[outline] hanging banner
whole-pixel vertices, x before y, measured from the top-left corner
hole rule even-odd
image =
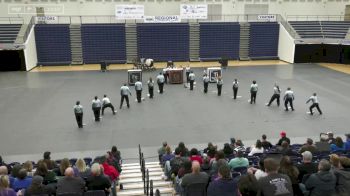
[[[58,17],[56,16],[37,16],[36,19],[37,22],[54,22],[58,21]]]
[[[144,18],[144,22],[147,23],[180,23],[181,21],[181,19],[179,15],[170,15],[168,16],[145,16]]]
[[[116,5],[116,12],[115,10],[116,19],[143,19],[144,17],[144,5]]]
[[[257,20],[260,21],[268,21],[272,22],[276,21],[276,15],[258,15]]]
[[[200,5],[194,4],[181,4],[180,7],[180,15],[182,19],[207,19],[208,12],[208,8],[207,4],[198,4]]]

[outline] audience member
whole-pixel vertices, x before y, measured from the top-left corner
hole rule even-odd
[[[283,156],[280,163],[279,173],[287,175],[290,179],[292,183],[293,192],[295,196],[303,196],[303,194],[300,189],[298,180],[299,172],[297,168],[297,167],[294,166],[289,156]]]
[[[116,180],[119,176],[119,172],[112,166],[108,164],[106,156],[102,156],[101,159],[102,164],[101,164],[104,170],[104,174],[110,178],[112,182],[113,181]]]
[[[220,150],[216,152],[215,157],[215,158],[211,160],[211,174],[217,174],[218,170],[218,166],[217,164],[219,160],[224,160],[227,164],[227,160],[225,158],[224,152],[221,150]]]
[[[281,131],[280,134],[281,137],[276,145],[281,146],[284,140],[285,141],[289,144],[287,145],[290,145],[290,140],[287,136],[286,138],[286,132],[285,131]]]
[[[192,164],[192,172],[187,174],[183,176],[181,184],[186,193],[186,187],[187,189],[190,185],[195,184],[202,183],[205,190],[209,181],[209,176],[204,172],[200,172],[200,165],[197,161],[193,161]]]
[[[68,158],[63,158],[65,159],[62,159],[59,165],[59,168],[60,169],[56,170],[56,175],[59,176],[64,176],[65,174],[66,169],[71,166],[70,162]]]
[[[298,165],[297,166],[297,167],[299,171],[298,181],[304,183],[310,175],[317,172],[318,170],[318,166],[317,164],[312,162],[312,160],[313,156],[311,152],[307,151],[306,151],[302,153],[302,158],[303,156],[302,163]]]
[[[39,176],[35,176],[32,178],[32,182],[30,186],[25,190],[24,195],[24,196],[28,196],[45,195],[45,194],[49,195],[53,194],[55,191],[55,189],[49,186],[46,186],[42,184],[43,182],[43,177]]]
[[[163,154],[161,163],[162,163],[163,166],[167,160],[168,161],[172,160],[175,156],[176,155],[172,154],[172,152],[170,146],[168,146],[165,148],[166,152],[167,153]]]
[[[32,161],[25,161],[27,162],[23,163],[22,168],[26,170],[27,172],[27,176],[32,177],[34,176],[33,168],[33,164]]]
[[[290,156],[295,155],[295,154],[290,147],[287,141],[283,141],[280,147],[279,145],[276,149],[277,154],[278,153],[281,153],[282,155],[286,155]]]
[[[232,149],[233,151],[235,148],[236,139],[232,137],[231,139],[230,137],[230,146]]]
[[[305,185],[306,189],[310,191],[310,196],[323,196],[333,195],[335,192],[336,181],[336,177],[334,175],[330,170],[331,169],[331,165],[329,161],[323,159],[319,162],[318,169],[318,173],[313,174],[306,180]]]
[[[182,142],[179,143],[177,148],[180,150],[181,154],[181,156],[186,157],[190,156],[189,155],[189,152],[187,148],[186,148],[184,143]]]
[[[327,137],[327,142],[330,144],[334,144],[335,142],[334,134],[331,132],[327,132],[328,138]]]
[[[9,177],[6,175],[1,175],[0,178],[0,195],[3,196],[17,196],[16,192],[13,189],[9,188],[10,183],[9,181]]]
[[[234,169],[238,167],[247,167],[249,166],[249,162],[247,158],[243,157],[243,153],[242,151],[238,151],[236,155],[236,158],[230,160],[230,162],[228,163],[231,169]]]
[[[12,185],[11,186],[16,192],[22,189],[25,189],[29,187],[32,182],[32,178],[27,176],[27,171],[23,168],[19,170],[18,177],[16,178],[15,179]]]
[[[204,156],[203,159],[203,163],[201,165],[201,169],[202,171],[207,173],[209,176],[211,171],[210,157],[206,156]]]
[[[121,162],[121,160],[117,158],[119,156],[115,154],[118,154],[118,150],[117,153],[113,153],[108,151],[107,154],[107,160],[108,164],[112,166],[120,173],[122,172],[122,169],[120,164]]]
[[[300,148],[299,152],[300,154],[306,151],[308,151],[312,153],[316,153],[318,151],[316,146],[313,144],[313,140],[311,138],[307,138],[307,140],[305,144]]]
[[[269,149],[273,147],[271,143],[268,141],[267,142],[267,137],[264,133],[262,136],[262,141],[261,139],[262,145],[262,147],[265,149]]]
[[[77,171],[77,175],[76,173],[75,175],[80,177],[84,179],[85,179],[91,175],[91,171],[87,166],[84,160],[80,158],[76,161],[75,168],[76,168],[75,171]]]
[[[226,143],[224,145],[223,151],[226,158],[231,158],[231,157],[233,154],[233,150],[230,146],[230,144]]]
[[[182,179],[185,175],[191,173],[192,171],[191,166],[192,168],[192,164],[190,160],[188,159],[186,159],[183,164],[181,168],[179,169],[178,174],[176,177],[175,182],[175,189],[177,193],[183,193],[183,189],[181,185]],[[180,153],[181,155],[181,152]]]
[[[6,165],[2,165],[1,167],[0,165],[0,175],[8,175],[8,167]],[[15,178],[11,177],[13,176],[8,176],[9,178],[9,183],[10,187],[11,187],[13,183]]]
[[[56,165],[55,161],[51,160],[51,157],[50,156],[51,152],[47,151],[45,153],[44,151],[43,157],[44,159],[42,160],[46,163],[48,171],[49,170],[53,170],[51,169],[57,168],[57,163]]]
[[[267,175],[266,171],[265,173],[264,163],[264,159],[260,159],[259,162],[259,168],[252,167],[248,168],[247,172],[250,174],[254,175],[256,179],[257,180],[258,180],[262,177],[268,176]]]
[[[349,195],[350,191],[350,159],[347,157],[339,157],[340,162],[338,168],[337,168],[333,170],[334,174],[336,177],[336,195],[339,196],[345,196]]]
[[[57,189],[56,193],[58,194],[63,193],[75,193],[80,194],[82,195],[85,190],[85,183],[83,179],[79,177],[74,177],[74,171],[72,167],[68,167],[65,171],[64,175],[65,175],[64,177],[59,179],[57,185]]]
[[[244,146],[243,142],[241,141],[243,140],[238,139],[237,141],[236,139],[234,151],[236,152],[239,151],[243,151],[243,153],[246,149]]]
[[[331,153],[334,152],[339,151],[343,151],[345,150],[345,146],[343,141],[341,137],[336,137],[334,141],[334,143],[330,144],[331,152]]]
[[[192,148],[190,152],[190,159],[193,163],[193,161],[198,161],[200,165],[203,163],[202,157],[200,156],[197,149],[196,148]]]
[[[159,161],[161,162],[162,157],[166,152],[167,142],[163,142],[162,144],[162,148],[161,146],[158,150]]]
[[[22,166],[21,165],[17,163],[18,164],[16,164],[12,167],[10,176],[14,178],[18,178],[20,169],[22,169]]]
[[[56,176],[54,172],[48,170],[46,163],[42,160],[41,160],[39,161],[38,161],[36,170],[34,174],[34,175],[38,175],[43,177],[43,184],[46,184],[44,185],[51,183],[56,182]]]
[[[220,167],[219,166],[218,178],[210,183],[207,190],[208,190],[207,193],[208,196],[218,196],[216,195],[225,196],[237,196],[238,194],[238,189],[236,181],[232,178],[229,166],[228,165],[224,165]]]
[[[121,154],[119,150],[118,150],[116,146],[112,146],[111,151],[111,155],[114,156],[112,157],[118,161],[118,163],[119,163],[121,159]]]
[[[248,155],[248,156],[252,156],[257,153],[264,153],[264,147],[263,149],[262,144],[260,140],[257,140],[255,146],[251,148],[251,150],[249,154]]]
[[[222,166],[227,165],[228,167],[228,163],[227,160],[223,159],[219,159],[216,163],[216,168],[211,170],[210,175],[209,173],[210,177],[210,181],[213,181],[217,179],[218,177],[219,168]]]
[[[293,192],[292,183],[290,179],[287,175],[281,174],[278,173],[279,167],[279,163],[278,161],[271,158],[266,158],[264,161],[265,170],[268,176],[264,177],[263,177],[258,180],[260,196],[262,194],[268,196],[293,196]]]
[[[216,148],[216,146],[214,146],[210,141],[207,146],[203,151],[203,153],[208,154],[209,150],[214,149],[212,148]]]
[[[336,154],[333,154],[329,155],[330,159],[331,169],[332,170],[339,167],[340,163],[340,160],[338,155]]]
[[[346,138],[345,144],[344,145],[345,151],[350,151],[350,134],[345,134]]]
[[[107,196],[108,196],[111,191],[111,184],[108,178],[106,176],[105,177],[101,171],[101,167],[98,163],[94,163],[91,167],[91,173],[92,175],[87,178],[86,183],[88,190],[104,190],[106,195]]]
[[[239,178],[238,183],[239,192],[241,195],[242,196],[256,196],[258,195],[259,187],[257,179],[251,174],[247,174],[249,175],[244,175]]]
[[[183,157],[181,157],[181,153],[180,149],[176,149],[175,151],[175,155],[174,160],[173,158],[170,162],[171,172],[172,175],[173,173],[176,177],[178,174],[178,172],[181,167],[183,167],[185,161],[187,161],[189,160]]]

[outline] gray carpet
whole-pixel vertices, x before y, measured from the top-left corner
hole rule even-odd
[[[155,92],[155,98],[151,101],[147,96],[147,88],[145,84],[143,95],[146,99],[141,103],[135,102],[135,92],[132,86],[131,108],[127,109],[125,105],[121,111],[118,107],[120,99],[119,90],[123,82],[127,80],[127,71],[112,71],[104,73],[94,71],[86,72],[70,72],[28,73],[20,72],[0,73],[0,122],[1,128],[0,147],[2,155],[36,154],[48,150],[55,152],[103,151],[116,144],[120,149],[135,148],[139,144],[146,147],[159,146],[164,139],[173,145],[183,140],[186,144],[205,143],[209,141],[226,142],[231,136],[245,140],[253,140],[260,137],[264,133],[271,138],[277,138],[280,131],[285,130],[290,137],[317,136],[322,132],[331,130],[341,134],[348,132],[350,84],[350,76],[312,64],[245,67],[229,67],[223,73],[224,86],[222,97],[215,95],[216,85],[210,85],[208,94],[202,94],[203,87],[201,79],[203,69],[194,69],[197,80],[194,91],[190,91],[182,85],[165,85],[165,92],[162,96]],[[265,103],[271,98],[274,81],[278,82],[283,92],[289,86],[294,90],[296,99],[294,103],[296,111],[292,112],[285,112],[283,107],[278,108],[275,103],[270,107],[266,107]],[[94,122],[91,107],[91,99],[96,95],[102,97],[105,93],[109,95],[113,104],[118,110],[117,116],[113,116],[110,110],[106,108],[105,115],[99,124]],[[319,116],[316,111],[314,117],[306,114],[308,106],[304,103],[313,92],[317,92],[319,96],[320,106],[325,115]],[[72,108],[76,100],[80,100],[84,108],[84,121],[87,125],[82,129],[77,128]],[[248,103],[250,83],[254,79],[258,82],[259,88],[256,106]],[[238,78],[240,85],[238,94],[243,97],[236,100],[232,100],[232,82],[234,78]],[[155,77],[159,71],[144,73],[143,78],[144,84],[150,76]]]

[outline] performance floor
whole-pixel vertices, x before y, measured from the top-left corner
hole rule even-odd
[[[203,87],[201,79],[204,68],[193,68],[197,81],[194,91],[190,91],[182,85],[165,85],[165,92],[161,95],[155,92],[155,98],[151,101],[147,96],[146,80],[150,77],[155,78],[159,71],[147,72],[143,73],[144,90],[142,95],[146,99],[141,103],[135,102],[135,92],[132,86],[131,108],[127,110],[126,105],[119,111],[119,105],[120,98],[119,91],[120,87],[127,79],[126,70],[115,70],[104,73],[96,71],[53,72],[18,72],[0,73],[0,130],[0,154],[7,160],[21,160],[41,158],[42,152],[48,150],[56,153],[55,158],[69,157],[79,154],[83,156],[107,151],[114,144],[121,150],[124,158],[137,157],[136,147],[140,143],[144,148],[152,149],[149,155],[157,155],[155,150],[163,140],[174,146],[181,140],[187,144],[204,144],[210,141],[220,144],[229,141],[230,136],[246,141],[255,141],[264,133],[273,141],[277,140],[280,131],[285,130],[290,138],[300,138],[311,137],[317,139],[320,132],[333,131],[339,136],[349,132],[350,79],[349,75],[314,64],[279,65],[230,67],[223,71],[223,79],[224,83],[222,97],[217,97],[215,84],[210,84],[208,94],[202,94]],[[287,87],[291,87],[295,94],[295,112],[284,112],[283,102],[278,108],[275,103],[270,107],[265,106],[273,92],[273,85],[276,81],[284,92]],[[99,123],[94,122],[91,107],[91,102],[95,94],[101,98],[105,94],[109,95],[113,104],[118,110],[117,115],[113,116],[109,108],[105,110],[105,115]],[[314,116],[307,115],[308,107],[305,103],[308,98],[313,92],[317,92],[323,113],[321,117],[316,111]],[[84,107],[84,122],[86,126],[82,129],[78,129],[73,112],[73,106],[78,99]],[[257,103],[252,105],[248,103],[249,95],[249,88],[252,80],[256,80],[259,86],[257,97]],[[241,85],[237,93],[241,97],[236,100],[232,100],[232,80],[237,77]],[[129,150],[135,154],[128,154]]]

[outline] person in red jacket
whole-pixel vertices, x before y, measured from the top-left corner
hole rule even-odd
[[[102,164],[101,164],[104,170],[104,174],[110,178],[112,182],[113,181],[116,180],[119,176],[120,175],[118,171],[116,170],[114,166],[108,164],[106,156],[102,157],[101,160]]]
[[[196,148],[192,148],[190,152],[190,159],[193,163],[193,161],[198,161],[200,165],[203,163],[202,157],[200,156],[197,149]]]

